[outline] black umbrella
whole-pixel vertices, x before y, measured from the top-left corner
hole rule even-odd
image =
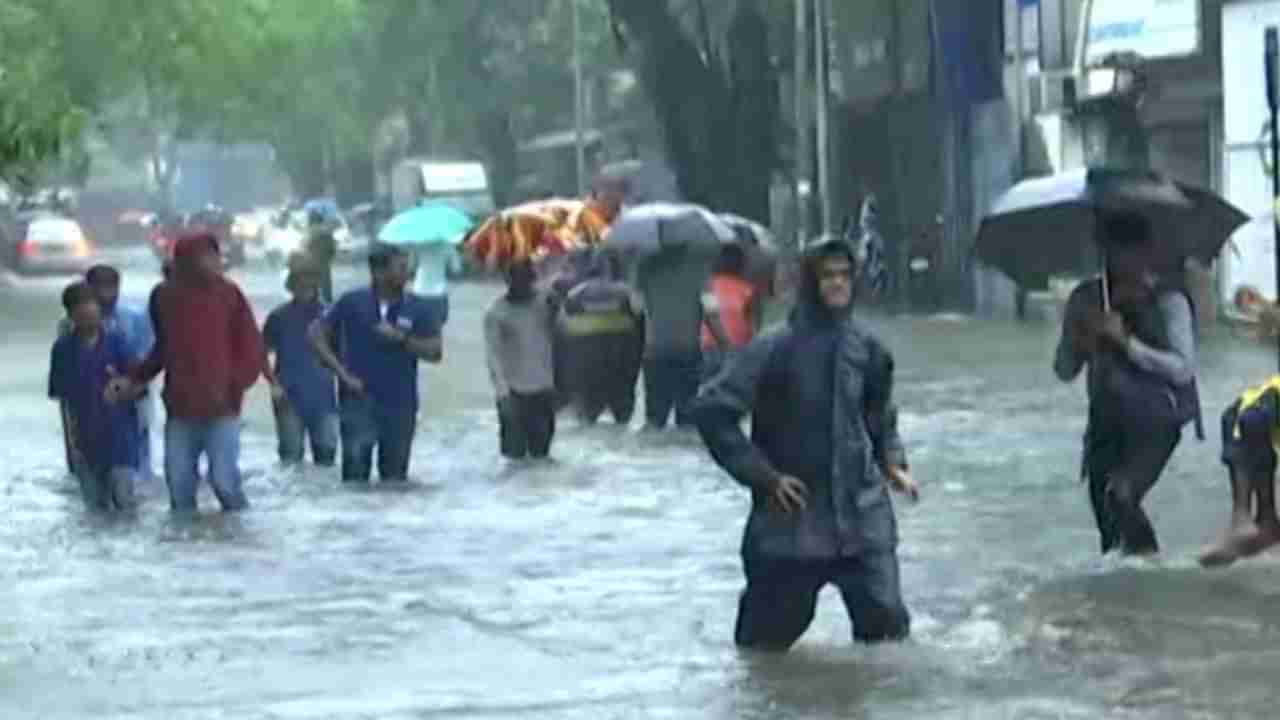
[[[1096,271],[1102,261],[1096,241],[1099,216],[1108,212],[1137,213],[1148,221],[1164,262],[1171,268],[1180,267],[1183,260],[1192,256],[1207,265],[1216,258],[1232,232],[1248,220],[1248,216],[1213,193],[1175,182],[1154,173],[1092,169],[1033,179],[1019,183],[1001,197],[981,224],[975,248],[978,258],[1006,274],[1023,287],[1042,287],[1051,275]]]

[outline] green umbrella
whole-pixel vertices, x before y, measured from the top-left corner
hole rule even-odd
[[[456,244],[475,224],[468,215],[449,204],[443,203],[432,203],[409,209],[393,217],[381,230],[378,235],[379,242],[390,245],[406,247],[416,247],[440,244]]]

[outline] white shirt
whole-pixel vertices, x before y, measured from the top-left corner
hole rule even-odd
[[[455,252],[453,248],[447,245],[438,244],[422,248],[415,253],[417,266],[413,287],[413,293],[429,297],[437,297],[447,295],[448,291],[448,268],[452,261]]]

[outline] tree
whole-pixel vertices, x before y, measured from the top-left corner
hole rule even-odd
[[[757,2],[741,1],[729,24],[723,49],[714,39],[713,23],[704,0],[680,3],[685,17],[693,18],[684,22],[668,0],[638,3],[625,0],[608,0],[624,52],[630,53],[662,126],[667,157],[674,169],[682,191],[690,200],[719,209],[731,210],[766,223],[769,217],[768,186],[773,171],[778,168],[778,103],[777,84],[768,42],[768,22]]]
[[[50,85],[48,79],[62,76],[63,47],[41,32],[39,11],[34,5],[16,0],[0,0],[0,47],[6,48],[4,59],[0,61],[0,180],[8,180],[21,188],[33,186],[49,162],[63,157],[75,144],[85,123],[85,113],[57,83]]]

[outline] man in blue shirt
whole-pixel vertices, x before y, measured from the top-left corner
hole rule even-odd
[[[417,362],[440,363],[443,352],[440,314],[422,298],[404,290],[410,278],[409,256],[399,247],[379,247],[369,257],[372,286],[346,293],[310,328],[311,343],[323,362],[336,373],[340,384],[340,410],[342,445],[342,481],[366,484],[370,479],[373,449],[377,447],[380,479],[384,482],[406,482],[418,407]]]
[[[57,339],[52,349],[48,394],[63,404],[66,432],[72,464],[86,503],[91,509],[110,510],[130,509],[135,506],[134,485],[141,441],[135,398],[118,396],[109,391],[109,380],[127,371],[133,361],[122,335],[106,329],[95,293],[86,283],[78,282],[64,290],[62,301],[73,326],[72,332]]]
[[[154,343],[154,333],[147,313],[131,307],[121,305],[119,301],[121,278],[119,271],[112,266],[99,264],[92,267],[86,272],[85,281],[96,297],[99,305],[103,328],[108,332],[119,336],[131,361],[141,361],[150,351]],[[140,442],[137,467],[140,479],[149,480],[152,474],[151,468],[150,429],[156,418],[156,397],[145,387],[136,404],[139,423]],[[68,316],[59,321],[58,332],[59,337],[70,334],[73,330],[73,323]],[[70,467],[71,461],[68,451],[68,463]]]
[[[286,464],[297,464],[303,460],[305,438],[309,437],[313,460],[317,466],[330,467],[335,463],[338,439],[338,420],[333,373],[321,364],[308,339],[309,326],[324,314],[327,306],[320,300],[321,270],[302,261],[291,264],[285,284],[293,299],[271,312],[264,323],[263,336],[267,352],[276,356],[270,378],[278,439],[278,450],[281,461]]]

